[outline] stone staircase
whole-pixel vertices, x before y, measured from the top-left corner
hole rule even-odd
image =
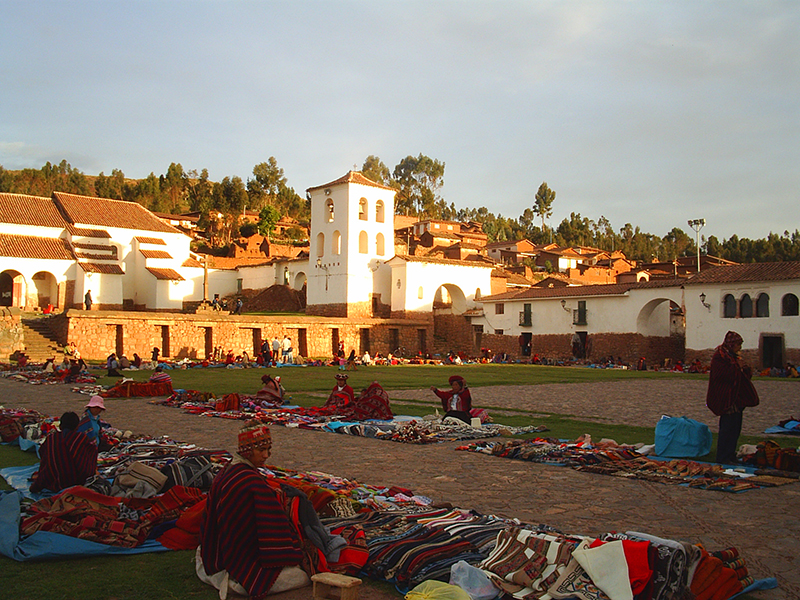
[[[46,317],[29,317],[21,319],[24,335],[25,353],[30,357],[30,361],[38,363],[43,362],[48,358],[55,358],[57,364],[63,360],[63,349],[51,331]]]

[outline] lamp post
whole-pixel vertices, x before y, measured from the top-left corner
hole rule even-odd
[[[697,272],[700,273],[700,255],[699,234],[700,230],[704,227],[706,223],[706,219],[694,219],[688,221],[689,226],[695,230],[696,234],[697,263]]]

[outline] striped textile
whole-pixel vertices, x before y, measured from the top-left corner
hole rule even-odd
[[[40,467],[30,488],[32,492],[39,492],[44,489],[56,492],[71,486],[82,485],[97,471],[97,458],[98,450],[96,445],[92,444],[84,433],[68,430],[54,431],[45,439],[40,449]]]
[[[242,463],[231,463],[215,479],[208,495],[206,516],[201,531],[202,561],[209,576],[224,569],[256,599],[266,596],[284,566],[299,565],[303,559],[300,540],[278,497],[259,472],[252,466]]]

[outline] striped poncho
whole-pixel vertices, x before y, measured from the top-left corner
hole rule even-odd
[[[83,484],[96,473],[98,449],[84,433],[71,430],[53,431],[45,440],[40,449],[40,467],[30,488],[33,493],[46,489],[56,492],[69,487]]]
[[[235,461],[225,468],[215,479],[208,495],[206,516],[201,531],[201,549],[204,568],[209,575],[226,569],[231,578],[239,582],[253,598],[261,598],[267,594],[283,568],[300,564],[303,558],[299,536],[284,510],[275,491],[268,485],[264,477],[250,464]]]

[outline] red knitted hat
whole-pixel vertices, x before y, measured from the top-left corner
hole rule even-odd
[[[250,421],[244,424],[238,435],[238,452],[241,456],[248,457],[254,449],[271,448],[271,434],[269,428],[261,422],[255,421]]]

